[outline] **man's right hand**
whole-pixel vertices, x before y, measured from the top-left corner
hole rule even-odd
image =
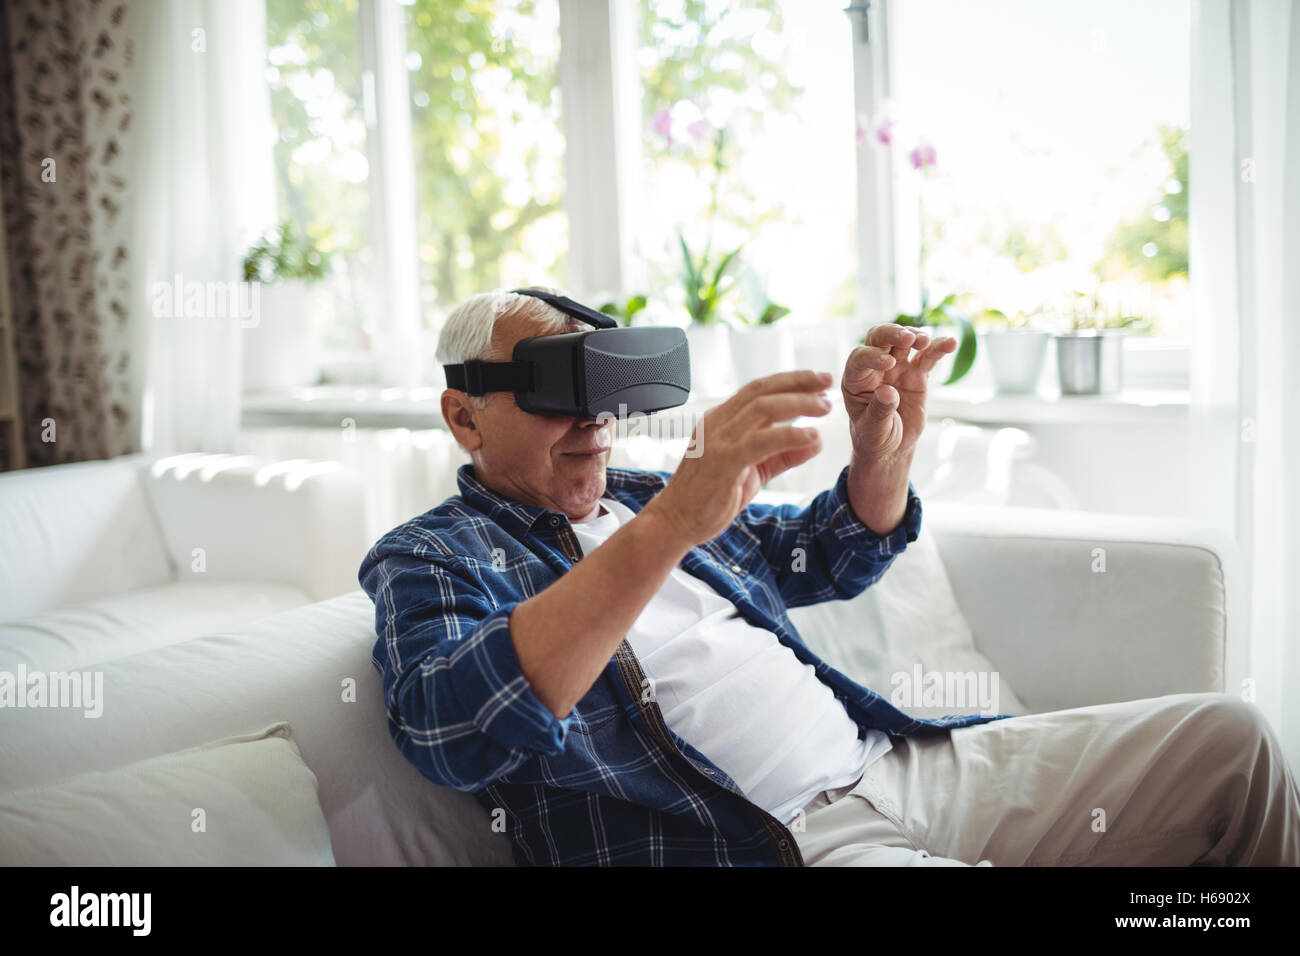
[[[833,407],[824,394],[833,382],[832,374],[803,370],[777,373],[749,382],[730,398],[705,414],[693,431],[690,448],[665,488],[641,510],[652,514],[661,525],[670,528],[688,550],[721,534],[769,480],[811,459],[823,449],[819,432],[782,423],[804,416],[826,415]]]

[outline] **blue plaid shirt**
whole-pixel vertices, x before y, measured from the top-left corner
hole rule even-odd
[[[504,811],[515,859],[520,865],[803,865],[795,838],[781,822],[750,801],[721,769],[667,726],[636,656],[625,639],[593,686],[566,717],[560,720],[537,699],[523,674],[508,629],[512,609],[546,588],[583,556],[567,515],[505,498],[480,482],[469,463],[458,470],[459,494],[381,537],[364,559],[358,578],[377,608],[373,664],[381,671],[390,733],[401,752],[424,776],[439,785],[471,792],[488,811]],[[920,530],[921,504],[910,484],[905,518],[890,534],[879,536],[859,519],[848,502],[847,465],[832,488],[819,494],[809,506],[750,504],[720,536],[691,550],[679,565],[733,602],[747,621],[770,630],[835,693],[864,736],[870,727],[896,735],[923,735],[1003,716],[971,715],[916,720],[822,661],[807,647],[787,617],[787,608],[855,596],[878,579]],[[606,493],[637,512],[665,486],[671,472],[606,468]]]

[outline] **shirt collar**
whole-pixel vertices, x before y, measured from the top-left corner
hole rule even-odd
[[[461,496],[467,503],[507,529],[520,535],[531,533],[540,524],[539,530],[549,531],[570,523],[565,514],[539,506],[524,504],[499,493],[479,480],[471,463],[464,463],[457,470],[457,482]],[[606,495],[636,510],[666,485],[665,479],[657,473],[632,469],[606,467]]]

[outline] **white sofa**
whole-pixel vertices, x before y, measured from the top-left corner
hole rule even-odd
[[[0,668],[76,669],[247,622],[357,588],[356,568],[367,546],[359,483],[332,463],[258,461],[242,456],[195,454],[157,458],[141,455],[0,474]]]
[[[92,720],[72,709],[0,711],[0,794],[57,782],[89,770],[105,770],[285,721],[315,777],[334,862],[340,865],[511,864],[509,845],[471,795],[432,785],[404,760],[388,737],[378,675],[371,663],[374,612],[365,594],[355,591],[332,599],[101,664],[104,690],[103,716]],[[922,535],[932,535],[977,643],[1023,700],[1027,712],[1183,692],[1224,690],[1229,671],[1225,568],[1215,541],[1195,530],[1158,521],[928,505]],[[796,624],[813,647],[827,646],[827,629],[860,645],[863,598],[791,612]],[[1104,549],[1105,571],[1096,571],[1097,549]]]

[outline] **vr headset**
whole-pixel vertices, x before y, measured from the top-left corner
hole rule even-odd
[[[477,360],[443,366],[448,387],[476,396],[497,391],[512,391],[520,409],[533,414],[558,414],[594,419],[604,414],[618,416],[634,413],[648,413],[685,404],[691,391],[689,350],[684,330],[676,327],[619,327],[614,319],[563,296],[519,288],[513,293],[537,298],[564,313],[593,326],[593,330],[523,338],[514,346],[511,362],[486,362]]]

